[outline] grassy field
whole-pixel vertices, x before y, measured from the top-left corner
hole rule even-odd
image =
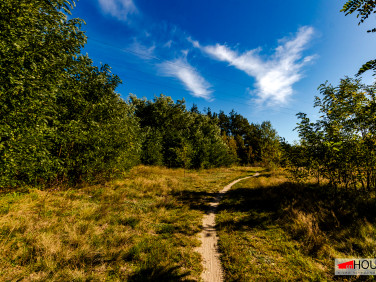
[[[349,191],[343,190],[335,191],[324,186],[318,187],[312,184],[300,185],[290,183],[283,172],[263,172],[260,176],[240,182],[227,193],[219,208],[217,219],[220,250],[222,254],[221,258],[225,271],[225,281],[273,281],[288,280],[293,281],[300,280],[321,281],[340,280],[355,280],[359,278],[350,276],[344,277],[334,277],[334,258],[358,257],[371,258],[376,257],[376,203],[374,194],[366,195],[358,191]],[[363,276],[361,280],[374,280],[369,276]]]
[[[201,226],[203,215],[216,192],[235,179],[261,171],[261,175],[238,183],[226,194],[220,206],[217,221],[221,258],[225,272],[225,281],[306,280],[343,280],[343,277],[334,277],[334,258],[353,257],[363,257],[368,258],[376,256],[376,203],[374,194],[365,195],[358,191],[334,191],[324,186],[291,184],[283,171],[271,172],[257,168],[227,168],[196,171],[139,166],[130,171],[121,179],[99,185],[43,190],[32,188],[8,192],[3,191],[0,195],[0,281],[181,281],[199,281],[202,269],[200,255],[194,250],[199,244],[197,236]],[[345,277],[351,281],[357,277]],[[369,280],[373,277],[362,277]]]
[[[206,204],[215,193],[233,180],[251,173],[248,168],[229,168],[194,171],[139,166],[130,171],[123,179],[100,185],[73,188],[40,190],[26,187],[21,191],[0,193],[0,281],[34,281],[53,280],[76,281],[161,281],[198,280],[202,269],[200,255],[193,250],[199,243],[197,238]]]

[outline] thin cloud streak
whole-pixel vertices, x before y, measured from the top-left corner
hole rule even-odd
[[[293,93],[293,84],[299,81],[302,77],[302,68],[314,59],[316,56],[309,56],[303,57],[302,53],[307,47],[314,33],[313,27],[306,26],[299,29],[295,37],[289,40],[285,38],[279,41],[279,45],[269,60],[263,60],[259,54],[261,50],[260,48],[248,51],[241,54],[231,49],[225,45],[217,44],[213,46],[201,46],[198,41],[194,41],[188,38],[194,47],[198,48],[211,57],[217,60],[226,62],[238,69],[243,71],[256,80],[255,85],[255,90],[249,92],[258,95],[257,101],[261,103],[266,102],[270,105],[277,104],[286,104]]]
[[[155,45],[148,47],[142,44],[138,41],[135,38],[134,41],[126,50],[131,52],[142,59],[147,60],[154,59],[155,57],[154,53],[155,49]]]
[[[137,13],[138,11],[135,5],[132,0],[98,0],[101,7],[104,13],[109,14],[119,20],[123,21],[127,21],[129,17],[129,15]]]
[[[212,95],[211,85],[200,75],[198,71],[191,66],[187,61],[186,58],[179,58],[172,61],[167,61],[160,64],[158,66],[163,76],[173,77],[177,78],[181,81],[192,96],[204,99],[210,101],[212,100],[211,93]]]

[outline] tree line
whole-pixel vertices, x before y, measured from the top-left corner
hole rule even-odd
[[[260,162],[268,163],[277,162],[279,154],[279,137],[268,121],[259,125],[250,123],[243,117],[233,111],[228,115],[223,113],[199,112],[196,106],[187,109],[184,100],[174,101],[170,98],[162,95],[151,100],[140,99],[133,95],[126,102],[114,91],[121,82],[120,78],[112,73],[108,64],[97,67],[87,55],[80,54],[87,38],[81,28],[83,21],[69,16],[75,4],[73,0],[5,0],[0,2],[1,17],[0,26],[0,187],[13,187],[23,185],[73,183],[105,179],[140,163],[172,167],[203,168]]]
[[[265,121],[260,124],[251,123],[244,117],[233,110],[227,116],[222,110],[218,113],[211,113],[210,109],[207,110],[207,115],[217,122],[221,130],[222,138],[231,150],[234,161],[243,165],[256,164],[256,163],[268,166],[269,165],[278,165],[281,157],[280,137],[269,121]]]

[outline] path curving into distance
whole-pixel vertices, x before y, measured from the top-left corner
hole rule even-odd
[[[204,282],[223,282],[223,271],[219,257],[220,256],[217,245],[218,239],[215,227],[215,216],[217,212],[217,208],[221,200],[226,192],[230,190],[233,185],[243,180],[260,175],[257,171],[253,176],[250,176],[238,179],[232,182],[223,188],[216,196],[213,201],[209,203],[210,207],[207,214],[204,215],[203,220],[203,226],[202,231],[199,235],[201,243],[201,246],[196,249],[201,255],[203,259],[203,264],[204,270],[201,276]]]

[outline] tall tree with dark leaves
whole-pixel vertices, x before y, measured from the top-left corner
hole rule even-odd
[[[136,120],[132,116],[132,109],[115,92],[115,88],[120,82],[119,78],[111,74],[109,67],[95,68],[88,57],[79,54],[86,41],[85,33],[81,30],[82,20],[68,17],[75,4],[72,0],[37,0],[33,1],[21,0],[5,0],[0,2],[1,15],[0,22],[0,186],[13,186],[22,184],[49,183],[53,180],[62,180],[75,181],[99,174],[107,174],[132,165],[136,162],[139,151],[136,138],[138,127]]]

